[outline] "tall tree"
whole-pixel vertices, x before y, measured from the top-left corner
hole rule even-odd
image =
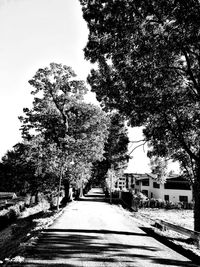
[[[178,159],[185,170],[193,185],[195,205],[194,214],[195,222],[194,226],[195,230],[200,231],[200,141],[200,127],[199,123],[200,111],[200,49],[199,45],[200,19],[200,4],[198,0],[143,1],[137,0],[88,1],[80,0],[83,7],[83,15],[88,24],[89,30],[89,36],[87,45],[85,49],[85,56],[92,62],[96,62],[100,65],[98,70],[92,70],[91,74],[88,79],[93,91],[97,93],[97,97],[106,109],[117,109],[128,118],[132,126],[145,126],[144,134],[153,147],[152,155],[169,156],[174,159]]]
[[[93,177],[95,182],[100,183],[104,183],[107,176],[107,173],[109,169],[114,169],[111,171],[116,171],[116,178],[120,168],[122,170],[127,166],[128,158],[129,160],[128,151],[128,146],[129,140],[128,135],[128,131],[125,125],[125,122],[123,116],[116,112],[112,112],[109,116],[110,116],[110,124],[108,129],[109,131],[107,142],[105,142],[104,151],[105,149],[104,155],[104,159],[100,161],[96,161],[93,165]]]
[[[32,142],[40,137],[41,141],[40,146],[35,146],[35,152],[44,155],[43,160],[48,168],[44,169],[45,174],[48,169],[59,177],[62,171],[63,180],[68,184],[71,176],[78,179],[89,171],[92,162],[96,160],[102,160],[104,149],[104,143],[108,136],[107,127],[109,122],[105,112],[98,107],[91,104],[87,104],[83,102],[83,97],[87,90],[83,81],[75,79],[76,75],[71,68],[60,64],[51,63],[49,68],[39,69],[33,78],[29,82],[34,88],[31,93],[35,96],[32,109],[24,109],[25,115],[20,117],[22,124],[22,135],[26,141]],[[74,168],[69,164],[74,159]],[[80,170],[79,176],[75,171]],[[36,148],[41,148],[41,152]],[[82,171],[79,166],[82,165]]]

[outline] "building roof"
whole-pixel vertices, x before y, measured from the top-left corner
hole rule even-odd
[[[156,174],[148,173],[125,173],[126,176],[130,175],[134,177],[137,181],[143,180],[151,178],[155,180],[157,180],[157,176]],[[170,174],[172,175],[168,175],[166,179],[169,180],[187,180],[184,178],[179,174]]]

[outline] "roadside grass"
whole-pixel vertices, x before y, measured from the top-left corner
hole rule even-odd
[[[152,219],[160,219],[168,222],[174,224],[178,225],[191,230],[194,230],[194,221],[193,210],[175,209],[166,210],[168,209],[149,208],[143,208],[138,210],[138,215],[146,217],[144,216],[146,216]]]
[[[23,255],[26,247],[30,245],[34,241],[38,238],[37,237],[41,230],[45,229],[53,223],[58,217],[63,212],[61,208],[59,212],[46,209],[49,207],[45,206],[44,207],[44,203],[40,203],[40,204],[33,207],[28,208],[21,214],[20,218],[10,225],[1,231],[0,232],[0,264],[8,261],[12,258],[19,257],[18,255]]]

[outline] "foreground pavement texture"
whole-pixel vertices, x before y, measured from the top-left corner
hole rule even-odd
[[[18,266],[42,266],[91,267],[106,267],[104,266],[115,267],[133,266],[138,267],[166,267],[164,266],[188,267],[197,266],[186,258],[160,243],[148,235],[138,227],[134,220],[123,214],[118,207],[108,204],[103,201],[104,197],[100,189],[94,188],[90,192],[82,201],[75,201],[65,208],[65,210],[61,217],[49,228],[42,233],[35,246],[28,248],[25,262]]]

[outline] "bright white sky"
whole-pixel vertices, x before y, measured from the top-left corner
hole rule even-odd
[[[48,66],[50,62],[62,63],[72,67],[80,78],[85,80],[91,66],[90,63],[84,60],[83,49],[86,44],[88,31],[86,23],[82,18],[81,8],[78,0],[0,0],[0,121],[1,125],[0,138],[0,157],[9,149],[20,140],[20,123],[17,116],[22,115],[23,107],[30,106],[32,102],[32,97],[30,94],[31,88],[28,82],[39,68]]]
[[[30,94],[31,88],[28,82],[39,68],[48,66],[52,62],[65,64],[72,67],[80,79],[86,80],[89,71],[92,67],[90,63],[84,60],[83,49],[87,42],[88,31],[86,23],[83,19],[80,5],[78,0],[0,0],[0,121],[1,125],[0,138],[0,157],[1,157],[18,142],[21,141],[20,124],[18,117],[24,113],[22,111],[24,107],[30,107],[33,99]],[[149,161],[146,157],[142,147],[133,153],[133,158],[130,162],[128,170],[136,172],[149,172]],[[137,129],[135,132],[131,131],[131,135],[130,139],[135,140],[141,139],[141,130]],[[90,94],[90,100],[95,100],[94,95]]]

